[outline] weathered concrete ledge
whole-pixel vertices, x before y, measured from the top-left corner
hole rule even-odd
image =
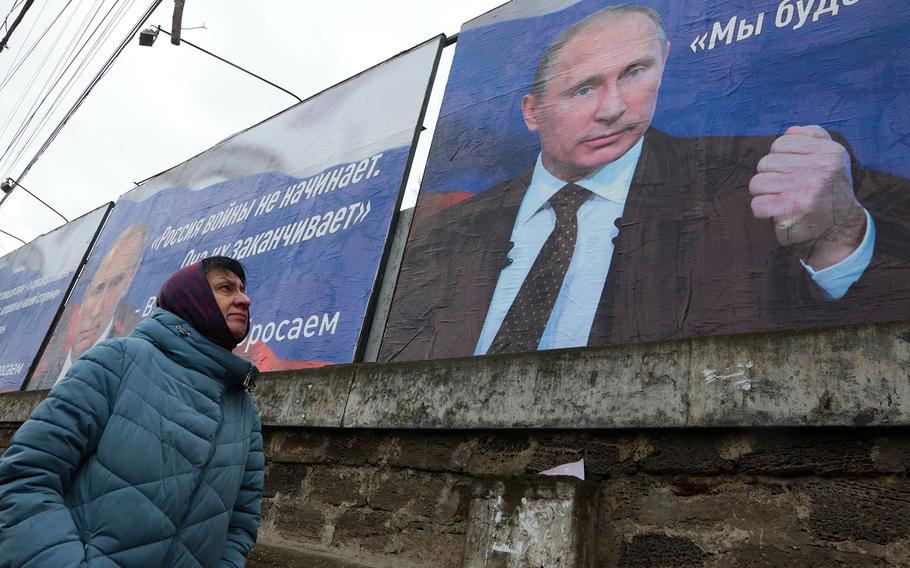
[[[371,364],[356,366],[342,426],[369,428],[605,428],[661,427],[909,425],[910,413],[910,323],[891,323],[745,335],[699,338],[691,340],[397,364]]]
[[[11,392],[0,394],[0,423],[15,424],[24,422],[45,397],[48,391],[24,391],[20,392]]]
[[[737,426],[861,426],[910,425],[910,323],[893,323],[759,334],[702,338],[680,341],[443,360],[385,364],[359,364],[264,375],[255,394],[265,425],[311,427],[425,429],[712,427]],[[0,422],[22,422],[40,401],[43,393],[11,393],[0,396]]]
[[[703,338],[681,341],[405,363],[348,365],[318,370],[271,375],[256,394],[266,424],[369,428],[579,428],[770,426],[853,426],[910,425],[910,323],[891,323],[759,334]]]

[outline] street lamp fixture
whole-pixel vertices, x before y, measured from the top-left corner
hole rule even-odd
[[[150,28],[141,31],[139,35],[139,44],[142,46],[147,46],[151,47],[154,43],[157,38],[158,32]]]

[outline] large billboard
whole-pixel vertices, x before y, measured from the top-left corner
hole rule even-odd
[[[0,392],[19,390],[31,369],[89,250],[111,205],[107,204],[44,235],[0,258]]]
[[[396,218],[407,168],[441,47],[439,37],[418,46],[337,85],[225,141],[128,192],[118,200],[75,291],[74,296],[28,388],[49,388],[60,378],[66,363],[103,338],[125,334],[152,311],[159,288],[171,273],[206,256],[223,255],[241,260],[248,273],[247,292],[252,301],[250,334],[234,353],[253,361],[263,372],[352,362],[355,358],[392,224]]]
[[[910,318],[910,147],[910,44],[907,40],[910,6],[905,0],[769,0],[699,1],[645,0],[629,5],[606,1],[514,0],[462,27],[380,353],[380,360],[405,360],[537,350]]]

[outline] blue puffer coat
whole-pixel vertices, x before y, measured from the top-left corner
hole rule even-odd
[[[263,483],[262,441],[257,410],[242,386],[258,373],[252,365],[206,339],[175,314],[158,309],[127,338],[107,341],[87,351],[17,432],[0,462],[0,567],[57,568],[78,567],[241,567],[256,538]]]

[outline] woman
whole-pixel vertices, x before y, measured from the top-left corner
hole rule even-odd
[[[127,337],[106,341],[90,349],[77,361],[16,434],[0,463],[0,567],[121,566],[125,567],[226,566],[241,567],[256,538],[263,483],[262,441],[258,414],[249,394],[259,373],[255,367],[230,352],[248,333],[250,300],[245,293],[246,276],[240,263],[227,257],[213,257],[179,270],[164,283],[157,298],[158,308]]]

